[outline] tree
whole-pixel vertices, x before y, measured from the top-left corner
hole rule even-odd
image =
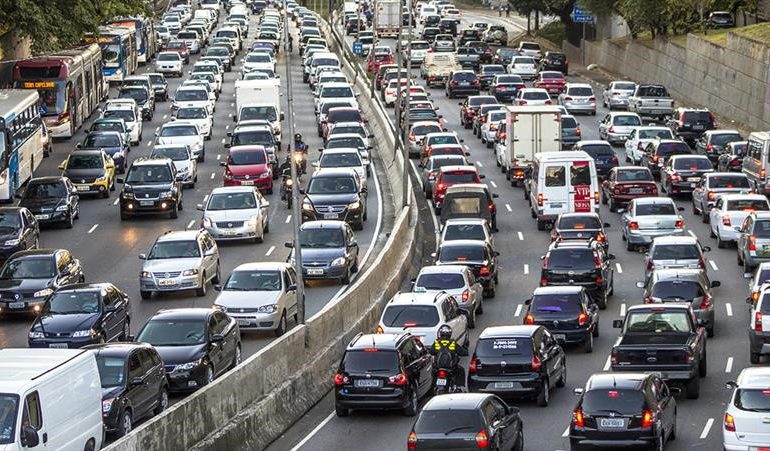
[[[33,53],[39,54],[78,45],[84,33],[96,31],[99,26],[112,19],[123,16],[142,15],[150,18],[153,14],[148,1],[141,0],[0,0],[0,28],[12,29],[18,32],[20,37],[31,37]]]
[[[516,11],[522,15],[527,17],[527,33],[529,34],[531,30],[531,14],[534,12],[544,10],[545,6],[543,0],[509,0],[511,7]]]

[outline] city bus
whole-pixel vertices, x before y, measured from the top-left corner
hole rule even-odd
[[[107,97],[109,87],[102,74],[102,53],[97,43],[72,49],[65,50],[46,56],[17,61],[14,65],[12,73],[14,88],[36,90],[41,100],[41,114],[52,138],[70,138],[87,118],[97,109],[99,102]]]
[[[40,112],[40,98],[37,90],[5,89],[0,91],[0,201],[6,202],[12,201],[19,188],[30,179],[44,157],[43,124]]]
[[[133,74],[137,68],[138,64],[138,53],[136,43],[135,27],[130,28],[119,26],[100,26],[97,34],[87,33],[83,38],[83,42],[87,44],[96,43],[100,46],[102,53],[102,59],[103,63],[102,70],[104,78],[109,82],[121,82],[125,76]]]
[[[151,60],[155,55],[158,49],[158,44],[156,40],[156,35],[152,21],[144,18],[127,18],[123,19],[117,19],[109,22],[109,25],[125,27],[134,29],[137,51],[137,59],[138,63],[145,63]]]

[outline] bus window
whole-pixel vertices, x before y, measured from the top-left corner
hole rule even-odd
[[[120,67],[120,58],[121,48],[120,44],[110,44],[105,46],[104,46],[102,50],[103,62],[106,67]]]

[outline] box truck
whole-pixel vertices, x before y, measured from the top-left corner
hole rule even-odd
[[[401,26],[401,18],[399,15],[399,2],[402,0],[381,0],[376,2],[377,8],[374,21],[376,25],[375,31],[378,37],[398,37]]]
[[[236,113],[233,118],[236,123],[245,120],[265,120],[269,122],[277,143],[281,142],[282,127],[281,122],[284,118],[281,106],[281,88],[279,79],[269,79],[265,80],[235,80]]]

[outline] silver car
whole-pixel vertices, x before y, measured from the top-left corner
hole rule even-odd
[[[721,194],[735,193],[746,194],[752,191],[751,184],[747,176],[743,173],[727,172],[712,172],[703,175],[692,192],[692,209],[694,214],[701,214],[703,223],[708,223],[710,219],[710,210],[714,207],[717,197]]]
[[[447,219],[442,228],[439,243],[443,243],[447,241],[460,240],[481,240],[487,242],[493,249],[495,245],[492,227],[486,218],[454,218],[452,219]]]
[[[200,162],[205,161],[205,148],[204,139],[196,123],[185,121],[175,121],[163,124],[155,134],[155,145],[167,145],[176,144],[189,146],[194,157]]]
[[[210,281],[215,284],[220,282],[220,262],[218,248],[215,241],[206,230],[191,230],[189,231],[170,231],[157,238],[148,254],[140,254],[139,258],[144,261],[140,275],[140,294],[143,299],[150,299],[154,292],[172,292],[188,290],[195,290],[196,296],[205,296],[207,292],[207,285]]]
[[[750,277],[749,284],[750,295],[747,299],[747,303],[756,303],[760,296],[763,285],[770,283],[770,262],[764,262],[759,265],[753,273],[746,273],[744,277]]]
[[[618,108],[628,108],[628,99],[634,92],[636,88],[636,83],[629,81],[611,81],[603,93],[603,106],[611,110]]]
[[[701,246],[697,238],[690,236],[663,236],[654,239],[644,260],[645,274],[645,280],[648,280],[653,271],[663,269],[674,269],[678,268],[707,270],[707,259],[704,254],[712,249],[708,246]]]
[[[624,143],[635,127],[642,126],[642,121],[638,114],[626,112],[609,112],[602,120],[599,125],[599,135],[600,139],[605,140],[613,144]]]
[[[177,180],[181,181],[184,186],[194,188],[197,181],[197,161],[193,156],[189,146],[180,144],[170,144],[168,145],[156,145],[152,151],[150,157],[170,158],[177,170]]]
[[[764,367],[751,367],[742,370],[735,382],[727,382],[727,387],[733,390],[725,412],[722,430],[723,434],[723,449],[727,451],[743,451],[763,449],[770,441],[770,430],[767,426],[768,413],[770,409],[770,397],[768,393],[770,386],[770,368]]]
[[[631,200],[621,217],[622,229],[622,239],[627,242],[627,250],[635,250],[637,246],[643,246],[650,245],[655,237],[684,235],[684,220],[679,212],[685,210],[681,207],[677,207],[672,199],[660,197],[643,197]]]
[[[558,100],[560,105],[562,105],[572,114],[579,112],[594,115],[596,114],[596,99],[593,89],[590,84],[580,83],[567,83],[563,91],[559,96]]]
[[[236,267],[222,286],[213,287],[220,292],[214,303],[215,307],[223,311],[236,320],[241,330],[272,330],[276,336],[282,336],[288,328],[287,317],[297,319],[297,306],[296,275],[292,266],[284,262],[257,262],[242,264]]]
[[[413,291],[419,293],[432,293],[436,294],[442,291],[454,296],[460,305],[465,306],[470,313],[468,323],[469,328],[475,328],[476,313],[483,314],[483,288],[469,267],[461,265],[443,265],[441,266],[426,266],[422,268],[414,282]]]
[[[208,197],[206,203],[197,205],[198,210],[203,211],[202,226],[212,237],[219,241],[232,240],[253,240],[257,243],[261,243],[264,238],[264,234],[269,232],[269,203],[255,186],[230,186],[215,188]]]
[[[739,265],[743,265],[746,272],[750,272],[762,262],[770,262],[770,212],[765,211],[759,212],[751,212],[740,227],[737,245],[737,260]]]

